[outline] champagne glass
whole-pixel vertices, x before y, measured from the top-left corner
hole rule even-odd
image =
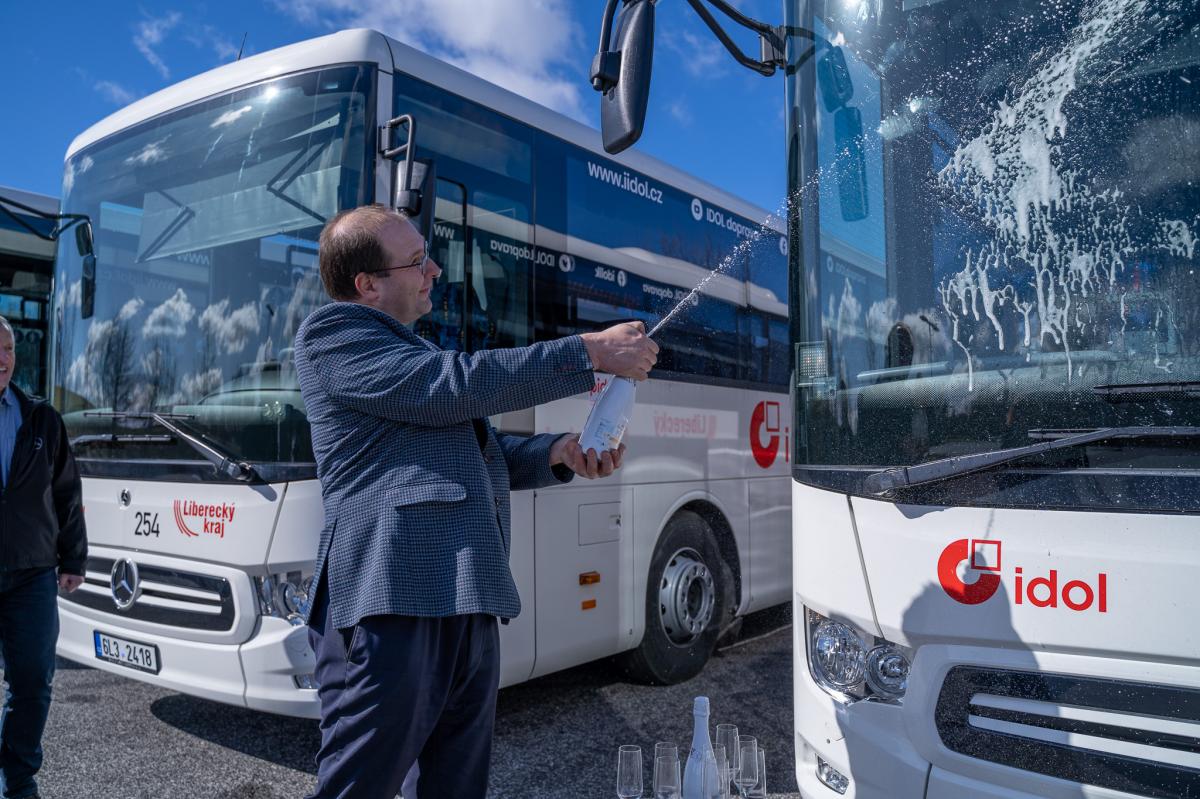
[[[713,756],[718,770],[724,769],[728,770],[728,754],[724,745],[719,743],[712,746]]]
[[[642,767],[642,757],[640,747],[631,745],[622,745],[619,749],[618,758],[617,781],[617,796],[621,799],[640,799],[643,790]]]
[[[740,767],[733,780],[740,790],[739,793],[744,796],[747,790],[758,782],[758,765],[757,742],[755,738],[739,735],[738,742]]]
[[[717,758],[717,750],[720,749],[723,753],[723,747],[714,744],[713,753],[705,753],[703,773],[703,799],[729,799],[728,788],[728,771],[723,757]]]
[[[747,795],[748,799],[767,799],[766,780],[765,750],[759,747],[757,751],[758,755],[758,781],[749,791]]]
[[[730,787],[733,777],[731,770],[727,767],[719,771],[720,788],[719,792],[716,796],[716,799],[731,799]]]
[[[725,747],[727,761],[727,768],[733,776],[736,776],[738,765],[738,730],[735,725],[727,724],[719,724],[716,728],[717,743]]]
[[[678,748],[676,744],[669,742],[657,742],[655,745],[655,758],[669,756],[679,760],[679,755]]]
[[[653,789],[655,799],[679,799],[681,784],[678,756],[668,754],[655,758],[653,778]]]

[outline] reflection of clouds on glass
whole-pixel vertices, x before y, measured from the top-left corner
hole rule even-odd
[[[135,345],[126,319],[119,319],[100,321],[93,320],[89,326],[87,343],[82,353],[75,358],[68,370],[66,383],[69,389],[84,398],[93,406],[106,405],[116,406],[126,399],[130,389]]]
[[[254,303],[249,302],[226,316],[226,310],[230,304],[227,298],[205,309],[199,320],[199,326],[205,333],[212,335],[225,354],[239,352],[245,348],[250,336],[257,333],[259,325],[258,311]]]
[[[832,307],[834,297],[830,296],[831,316],[837,320],[836,327],[839,346],[851,341],[856,338],[860,329],[862,313],[862,307],[856,295],[848,277],[844,282],[843,291],[835,313]]]
[[[57,309],[63,309],[78,308],[81,304],[81,280],[75,280],[65,286],[61,284],[56,288],[54,302]]]
[[[132,166],[137,165],[144,166],[157,163],[165,160],[168,156],[168,151],[162,145],[166,142],[167,138],[163,138],[146,144],[141,150],[125,159],[124,164]]]
[[[897,309],[897,300],[893,297],[888,297],[883,301],[873,303],[868,310],[866,321],[866,329],[868,340],[877,345],[885,345],[893,325]]]
[[[93,158],[85,155],[82,159],[73,159],[67,163],[64,178],[64,193],[68,193],[72,190],[75,177],[84,174],[91,169],[94,164]]]
[[[252,105],[246,105],[238,109],[228,111],[222,114],[215,120],[211,123],[210,127],[215,129],[222,126],[231,124],[248,112],[252,110]]]
[[[217,389],[222,384],[222,371],[218,368],[214,368],[194,374],[185,375],[181,384],[182,395],[189,400],[195,400]]]
[[[323,289],[319,274],[315,269],[306,273],[297,283],[288,304],[284,320],[283,339],[288,342],[292,341],[299,326],[309,314],[328,300]]]
[[[118,322],[124,322],[130,320],[139,312],[145,303],[141,298],[133,298],[126,302],[118,313],[116,318]]]
[[[143,337],[158,336],[183,337],[186,331],[186,327],[195,315],[195,310],[188,300],[185,292],[180,288],[169,298],[150,313],[143,328]]]
[[[100,321],[92,320],[88,330],[88,340],[83,352],[75,358],[68,370],[67,385],[70,390],[88,399],[94,404],[98,402],[101,392],[99,372],[96,366],[100,361],[109,341],[113,336],[114,323],[110,320]]]

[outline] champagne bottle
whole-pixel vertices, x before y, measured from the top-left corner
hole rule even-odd
[[[603,389],[593,405],[582,431],[579,444],[586,455],[590,448],[596,451],[597,456],[608,450],[616,450],[619,446],[631,416],[635,398],[636,382],[628,378],[614,376]]]
[[[716,763],[713,759],[713,751],[709,731],[709,699],[703,695],[694,699],[694,727],[691,748],[684,771],[682,789],[682,799],[713,799],[706,795],[706,787],[717,785]],[[709,770],[708,780],[704,773]]]

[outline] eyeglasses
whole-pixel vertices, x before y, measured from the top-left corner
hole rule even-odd
[[[378,274],[397,270],[413,268],[419,268],[421,276],[426,276],[429,270],[429,266],[432,262],[429,255],[429,245],[428,241],[423,241],[423,252],[419,259],[407,264],[396,266],[391,266],[375,270],[371,270],[366,273],[371,274]]]

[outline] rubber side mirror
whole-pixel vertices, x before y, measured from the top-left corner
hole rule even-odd
[[[622,7],[613,33],[614,52],[606,53],[605,72],[616,77],[615,84],[602,93],[601,100],[601,125],[603,144],[606,151],[615,154],[625,150],[639,139],[643,131],[648,103],[653,56],[654,4],[651,0],[631,0]]]

